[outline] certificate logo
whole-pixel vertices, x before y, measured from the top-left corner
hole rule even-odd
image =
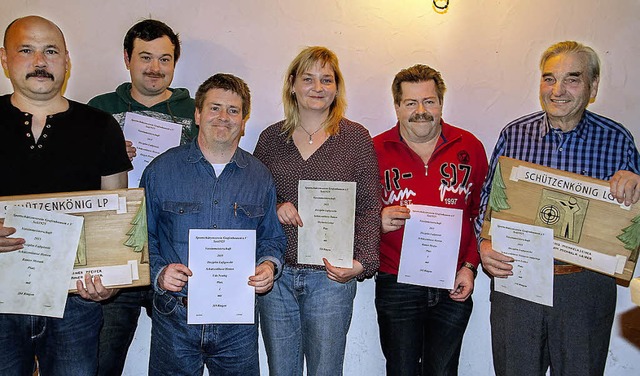
[[[589,203],[587,199],[573,195],[547,189],[543,189],[536,216],[534,223],[535,225],[553,229],[554,233],[554,237],[566,240],[573,243],[579,243]]]

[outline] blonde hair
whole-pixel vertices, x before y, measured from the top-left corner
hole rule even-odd
[[[319,62],[323,67],[328,64],[332,69],[334,73],[337,90],[335,98],[329,109],[329,113],[323,124],[326,129],[327,133],[331,135],[337,133],[340,121],[343,117],[346,109],[346,97],[344,81],[339,68],[338,59],[334,52],[325,47],[317,46],[307,47],[298,54],[291,63],[286,72],[282,94],[285,119],[282,127],[282,131],[291,137],[297,125],[300,125],[300,117],[297,99],[293,91],[293,86],[297,76],[306,72]]]

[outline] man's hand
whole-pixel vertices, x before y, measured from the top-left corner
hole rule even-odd
[[[255,292],[258,294],[266,293],[272,289],[274,281],[274,277],[275,265],[270,261],[264,261],[256,267],[254,276],[249,277],[249,285],[255,287]]]
[[[472,293],[474,289],[474,274],[472,270],[468,268],[463,266],[456,274],[454,285],[454,289],[450,291],[450,298],[457,302],[464,302]]]
[[[80,296],[85,299],[95,301],[97,302],[109,299],[117,293],[120,289],[115,289],[107,288],[102,284],[100,276],[93,276],[89,273],[85,273],[84,280],[85,284],[83,285],[81,280],[76,280],[76,288]]]
[[[170,264],[163,269],[162,270],[158,278],[158,286],[162,289],[168,291],[177,292],[181,291],[188,281],[188,277],[192,276],[191,270],[186,266],[182,264],[174,263],[175,264]]]
[[[410,211],[407,207],[399,206],[389,206],[384,208],[381,213],[382,233],[386,233],[400,229],[405,223],[406,219],[410,219]]]
[[[323,261],[326,268],[327,273],[327,277],[331,280],[341,283],[345,283],[349,281],[364,271],[364,268],[360,262],[354,259],[352,268],[335,267],[329,263],[327,259],[323,257]]]
[[[640,198],[640,176],[630,171],[620,170],[614,174],[610,181],[610,187],[612,195],[616,198],[619,203],[623,203],[627,206],[638,202]]]
[[[22,249],[25,242],[24,238],[10,238],[8,237],[16,232],[15,228],[9,227],[5,227],[0,223],[0,252],[8,252],[17,250]]]
[[[125,140],[126,150],[127,154],[130,160],[131,162],[136,155],[136,148],[134,147],[132,142],[127,140],[126,142]]]
[[[494,277],[503,278],[513,275],[512,268],[514,267],[510,264],[515,260],[492,249],[492,241],[484,239],[480,245],[480,253],[483,269],[485,270]]]
[[[279,220],[281,224],[288,225],[293,225],[301,227],[304,225],[299,215],[297,210],[294,205],[290,202],[286,202],[277,205],[277,215]]]

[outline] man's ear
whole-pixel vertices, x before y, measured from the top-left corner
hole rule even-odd
[[[594,102],[597,95],[599,83],[599,77],[597,77],[591,82],[590,95],[590,103],[592,103]]]
[[[0,59],[2,66],[4,70],[8,70],[7,59],[7,53],[5,48],[4,47],[0,47]]]
[[[127,70],[131,69],[130,68],[130,58],[126,50],[124,50],[123,53],[124,62]]]
[[[195,123],[199,128],[200,124],[200,112],[198,108],[196,106],[194,114],[194,119]]]

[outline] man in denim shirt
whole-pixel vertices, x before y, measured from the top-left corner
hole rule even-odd
[[[195,120],[200,129],[198,137],[193,143],[177,147],[156,158],[146,169],[140,184],[146,189],[151,277],[155,292],[149,375],[202,375],[205,363],[210,374],[259,375],[257,333],[257,325],[229,324],[187,325],[187,281],[192,272],[188,267],[189,229],[235,229],[256,230],[256,270],[248,282],[258,294],[270,292],[281,266],[286,240],[275,211],[276,196],[274,183],[268,170],[254,157],[238,147],[250,110],[250,94],[246,83],[237,77],[226,74],[216,74],[202,84],[196,94]]]

